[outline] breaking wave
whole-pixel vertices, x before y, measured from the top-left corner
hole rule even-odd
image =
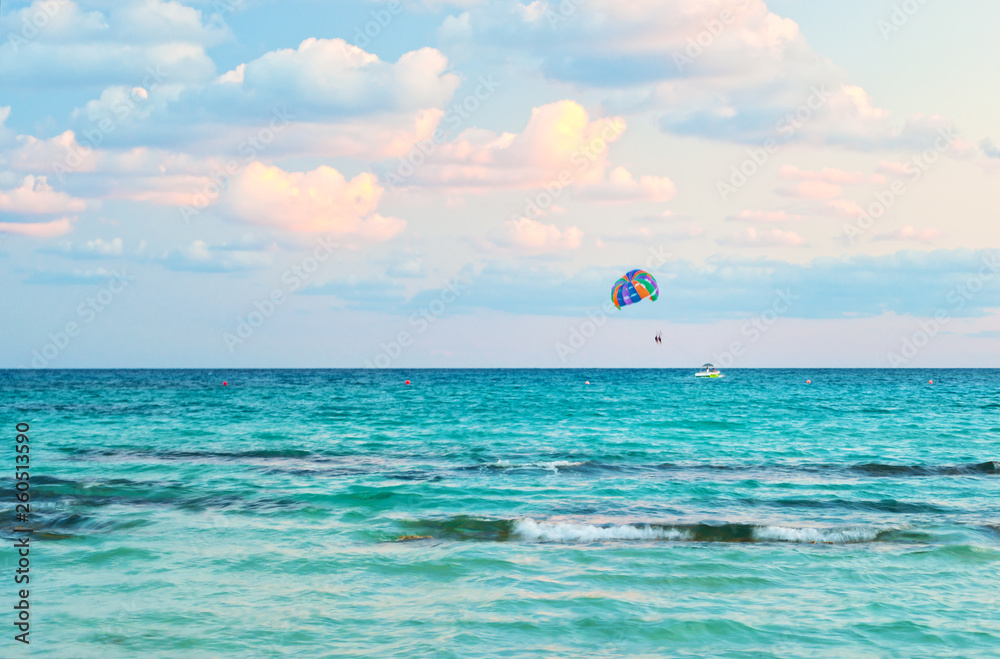
[[[840,527],[794,526],[742,523],[709,524],[705,523],[679,524],[645,523],[615,524],[593,524],[563,521],[539,521],[529,517],[514,519],[484,519],[467,516],[458,516],[444,519],[418,520],[403,523],[409,534],[438,539],[470,541],[517,541],[547,543],[561,543],[650,542],[655,541],[711,543],[787,543],[842,544],[882,542],[898,543],[927,541],[927,533],[907,530],[906,526],[879,526],[857,525]]]

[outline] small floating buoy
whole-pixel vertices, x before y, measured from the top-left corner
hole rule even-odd
[[[227,384],[227,381],[224,381],[223,384],[223,386],[227,386],[228,382]]]
[[[407,385],[411,385],[410,380],[406,380],[405,383]]]
[[[934,383],[933,380],[929,380],[929,384],[933,384]]]
[[[586,386],[587,385],[590,385],[589,379],[588,381],[585,381]]]
[[[807,380],[806,382],[807,384],[811,384],[811,380]]]

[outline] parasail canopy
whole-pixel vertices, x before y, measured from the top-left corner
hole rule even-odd
[[[632,270],[615,283],[612,293],[612,300],[617,308],[639,302],[647,298],[653,302],[658,298],[659,290],[657,283],[651,274],[643,270]]]

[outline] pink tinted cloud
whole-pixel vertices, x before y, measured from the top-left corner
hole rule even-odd
[[[793,165],[783,165],[779,171],[779,176],[785,180],[806,181],[821,181],[836,184],[853,184],[863,182],[869,178],[860,172],[853,172],[832,168],[825,168],[821,170],[805,170]]]
[[[292,232],[315,233],[351,234],[374,240],[388,240],[404,229],[406,223],[400,219],[381,216],[376,212],[383,190],[374,174],[362,173],[349,180],[332,167],[322,166],[309,172],[287,172],[277,167],[254,161],[230,185],[221,202],[223,208],[234,217],[250,223],[270,226]]]
[[[808,180],[806,181],[801,181],[791,186],[786,186],[778,190],[778,193],[784,196],[797,198],[818,200],[831,199],[841,196],[844,191],[842,186],[840,185],[820,180]]]
[[[404,180],[403,184],[487,192],[497,189],[533,189],[562,180],[561,187],[604,184],[615,187],[616,181],[606,181],[608,146],[618,140],[626,128],[624,120],[619,117],[592,119],[584,108],[574,101],[565,100],[534,108],[522,133],[501,133],[475,128],[465,130],[453,140],[439,145],[426,157],[426,161]],[[647,190],[654,190],[661,196],[664,192],[662,181],[646,182]],[[628,186],[624,176],[619,174],[618,186]],[[636,185],[643,186],[641,177]]]
[[[863,211],[861,205],[855,201],[844,199],[837,199],[826,202],[827,207],[831,209],[835,214],[850,217],[858,217]]]
[[[936,241],[943,235],[941,230],[933,227],[925,229],[918,229],[908,225],[891,232],[879,234],[874,237],[874,240],[885,241],[902,241],[928,243]]]
[[[517,220],[508,220],[497,235],[491,239],[494,244],[504,247],[512,247],[529,254],[537,254],[554,253],[575,250],[581,246],[584,233],[577,226],[571,226],[561,230],[556,225],[546,224],[527,218],[521,218]]]
[[[844,185],[854,185],[869,182],[881,184],[886,182],[885,175],[879,174],[867,175],[860,172],[850,172],[834,168],[825,168],[821,170],[805,170],[793,165],[783,165],[779,171],[779,177],[796,183],[779,189],[777,193],[790,197],[819,200],[833,199],[842,196]]]
[[[674,184],[669,178],[649,175],[640,176],[638,180],[626,168],[618,166],[609,173],[607,181],[592,184],[581,189],[578,197],[605,203],[619,203],[635,201],[664,202],[671,200],[677,191]]]
[[[29,223],[0,223],[0,233],[6,233],[36,238],[50,238],[64,235],[72,230],[72,221],[68,218],[63,218],[47,222]]]
[[[762,223],[782,223],[799,221],[804,218],[800,215],[788,213],[782,210],[774,211],[757,211],[745,210],[737,215],[725,218],[731,221],[738,221]]]
[[[656,229],[648,227],[631,228],[606,236],[602,239],[598,239],[602,247],[606,242],[618,242],[648,244],[652,241],[675,240],[686,240],[695,239],[703,235],[705,231],[702,227],[694,223],[682,223],[684,224],[673,225],[664,229]]]
[[[915,170],[912,163],[893,161],[881,161],[875,170],[882,174],[887,175],[897,176],[912,175]]]
[[[754,227],[748,227],[744,230],[717,240],[718,244],[736,247],[779,247],[800,246],[805,244],[805,239],[795,232],[776,229],[758,229]]]
[[[65,193],[55,191],[47,182],[46,177],[29,175],[25,177],[19,187],[6,191],[0,190],[0,212],[30,214],[52,214],[77,213],[86,209],[86,202],[81,199],[74,198]]]

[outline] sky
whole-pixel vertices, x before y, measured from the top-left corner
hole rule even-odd
[[[0,7],[0,368],[150,367],[695,367],[709,361],[725,367],[1000,367],[1000,43],[995,39],[1000,3],[970,0],[769,0],[337,0],[39,0]],[[659,281],[660,296],[620,310],[610,304],[615,280],[638,267]]]

